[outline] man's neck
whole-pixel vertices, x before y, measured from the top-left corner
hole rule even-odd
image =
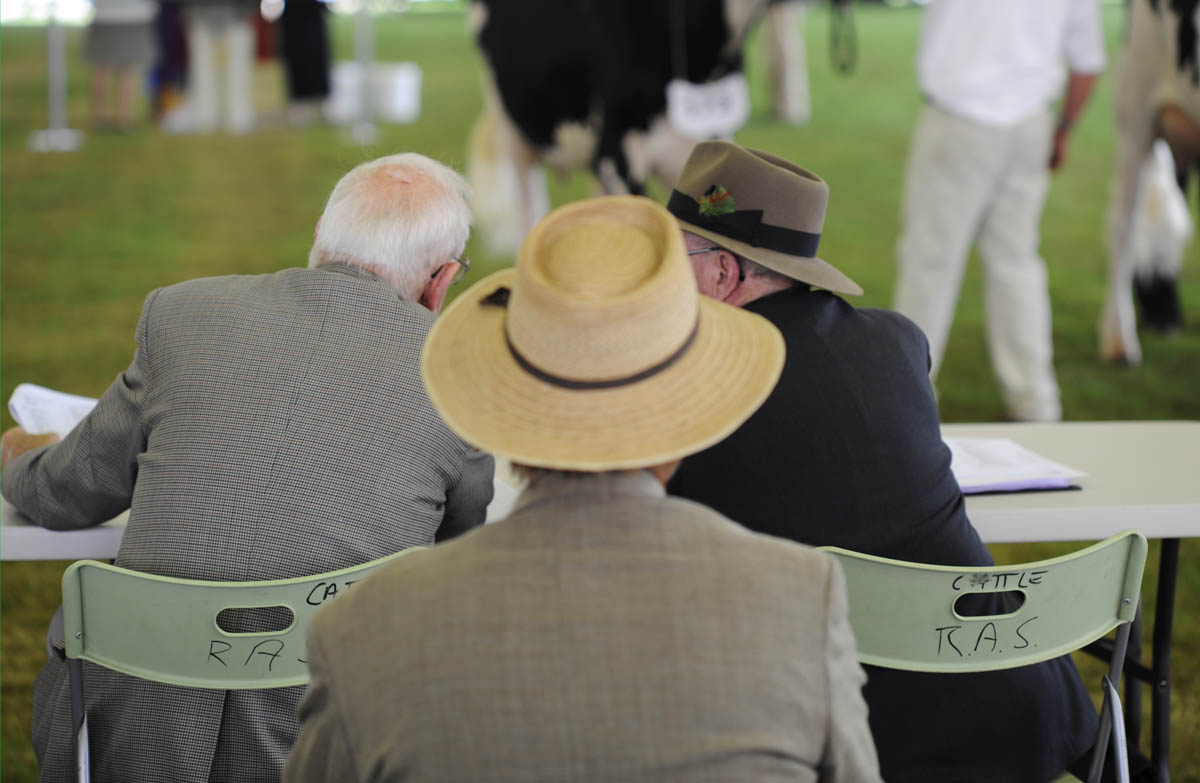
[[[729,304],[738,307],[743,307],[751,302],[777,292],[794,288],[798,285],[797,281],[791,280],[782,280],[777,278],[748,276],[745,281],[735,289],[725,301]]]

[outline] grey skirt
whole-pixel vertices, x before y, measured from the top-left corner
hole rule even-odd
[[[153,64],[158,54],[158,50],[153,21],[128,23],[94,22],[86,29],[83,48],[84,58],[93,65],[104,67],[147,67]]]

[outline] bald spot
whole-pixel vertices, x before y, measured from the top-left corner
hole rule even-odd
[[[379,214],[393,214],[397,211],[412,212],[419,205],[426,202],[432,197],[445,194],[447,189],[431,175],[418,169],[399,166],[382,168],[372,171],[361,184],[363,198],[361,202]]]

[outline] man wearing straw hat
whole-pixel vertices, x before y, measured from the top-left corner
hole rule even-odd
[[[861,287],[816,255],[829,197],[829,186],[814,173],[774,155],[723,142],[705,142],[695,148],[667,205],[679,222],[701,293],[761,315],[781,329],[788,354],[780,381],[762,407],[730,437],[685,461],[668,486],[670,492],[705,504],[754,530],[814,545],[834,545],[883,557],[946,565],[991,565],[992,558],[966,517],[962,495],[950,468],[950,452],[941,439],[937,408],[928,375],[929,357],[925,336],[910,320],[894,312],[852,306],[839,295],[861,295]],[[1096,714],[1070,657],[1023,669],[951,677],[869,668],[865,693],[883,775],[890,783],[1047,781],[1086,753],[1096,734]]]
[[[496,273],[462,295],[434,325],[422,358],[429,395],[452,429],[479,448],[509,457],[530,480],[508,518],[431,549],[413,552],[365,581],[316,616],[308,634],[311,683],[300,710],[302,729],[284,777],[290,781],[397,779],[412,781],[879,781],[840,571],[825,555],[788,542],[752,533],[700,505],[664,496],[663,483],[682,457],[716,442],[736,428],[769,394],[783,363],[783,341],[765,319],[698,297],[676,225],[668,212],[644,198],[611,196],[563,207],[544,218],[525,239],[516,269]]]

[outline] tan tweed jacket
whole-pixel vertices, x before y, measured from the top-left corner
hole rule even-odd
[[[285,774],[286,781],[532,782],[823,781],[870,783],[879,779],[840,570],[829,557],[800,545],[756,534],[695,503],[666,497],[649,473],[545,477],[522,495],[510,517],[430,550],[415,552],[367,579],[318,614],[309,629],[308,656],[313,678],[301,707],[302,730]]]

